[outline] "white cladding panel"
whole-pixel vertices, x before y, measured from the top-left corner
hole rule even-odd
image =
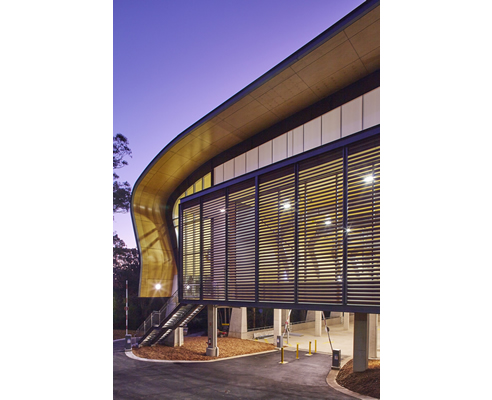
[[[232,159],[223,164],[224,166],[224,181],[234,178],[234,159]]]
[[[333,110],[290,131],[214,168],[214,185],[276,162],[357,132],[380,123],[380,88],[377,88]]]
[[[273,162],[276,162],[281,160],[287,158],[287,133],[284,134],[274,139],[273,138],[272,144],[273,142]]]
[[[364,129],[380,124],[380,88],[377,88],[363,95],[363,129]]]
[[[223,182],[224,180],[224,164],[222,164],[214,168],[214,185],[216,185]]]
[[[359,131],[362,130],[362,96],[361,96],[343,105],[342,106],[342,137],[344,137]]]
[[[246,153],[246,172],[250,172],[255,170],[258,169],[258,147],[256,147]]]
[[[269,141],[259,146],[259,154],[258,167],[261,168],[272,163],[272,141]]]
[[[341,107],[332,110],[322,116],[322,144],[324,144],[337,140],[341,138]]]
[[[293,155],[293,132],[292,130],[288,132],[287,133],[287,153],[288,157],[294,156]]]
[[[306,151],[321,145],[321,116],[315,119],[308,122],[304,125],[304,151]]]
[[[293,155],[295,155],[303,152],[304,150],[304,143],[303,130],[304,126],[303,125],[299,127],[298,127],[293,130]]]
[[[234,161],[234,173],[235,177],[237,177],[245,173],[246,171],[246,154],[244,153],[235,158]]]

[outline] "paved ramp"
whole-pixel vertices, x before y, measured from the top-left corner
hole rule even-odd
[[[114,345],[113,366],[113,383],[114,399],[270,399],[321,399],[348,400],[356,398],[342,393],[330,387],[325,381],[331,365],[331,356],[327,354],[316,354],[310,357],[301,352],[297,361],[295,352],[285,352],[285,360],[289,363],[280,365],[280,352],[275,352],[208,363],[168,363],[148,362],[131,359],[124,354],[124,341],[115,341]]]

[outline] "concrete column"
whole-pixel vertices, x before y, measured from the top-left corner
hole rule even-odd
[[[282,310],[280,309],[274,309],[273,321],[274,325],[274,343],[276,343],[277,336],[283,335],[282,334],[283,330],[282,315]]]
[[[184,343],[184,337],[183,328],[178,327],[180,328],[177,328],[167,336],[164,340],[164,345],[171,347],[178,347],[183,345]]]
[[[368,314],[362,313],[354,313],[354,329],[353,352],[353,372],[361,372],[365,371],[368,367],[369,337],[369,333]]]
[[[315,323],[314,336],[316,337],[320,337],[322,332],[322,327],[323,325],[321,311],[315,311]]]
[[[183,328],[177,328],[164,339],[164,345],[172,347],[178,347],[184,345],[184,337]],[[175,299],[170,299],[166,311],[166,315],[169,315],[176,307],[178,303],[177,295]],[[171,295],[178,289],[178,276],[174,274]]]
[[[217,346],[217,307],[214,305],[207,305],[208,327],[208,346],[206,350],[206,355],[216,357],[219,355],[219,350]]]
[[[377,358],[377,346],[378,330],[378,326],[377,321],[378,315],[376,314],[368,314],[369,324],[369,358]]]
[[[343,318],[344,330],[349,330],[350,322],[350,313],[348,312],[344,312],[343,314]]]
[[[232,308],[231,317],[228,336],[231,337],[245,339],[247,338],[247,307],[242,307],[240,308]]]

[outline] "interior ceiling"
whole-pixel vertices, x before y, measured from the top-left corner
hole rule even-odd
[[[188,176],[204,163],[220,153],[350,84],[380,69],[380,5],[376,7],[334,31],[330,28],[317,38],[284,61],[181,134],[163,150],[142,174],[135,186],[132,199],[132,213],[137,230],[142,258],[142,270],[149,265],[153,251],[164,252],[164,259],[173,260],[172,250],[169,242],[160,205],[166,204],[169,196]],[[155,265],[153,276],[163,274],[157,270],[162,268]],[[144,283],[141,279],[141,296],[146,297],[143,292]]]

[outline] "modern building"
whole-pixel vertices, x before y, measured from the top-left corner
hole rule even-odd
[[[380,8],[379,1],[367,1],[331,27],[180,134],[161,151],[140,176],[132,192],[131,213],[141,258],[140,297],[171,297],[177,292],[171,315],[159,320],[162,329],[145,334],[150,342],[161,341],[207,305],[210,318],[215,318],[217,307],[233,307],[240,321],[244,321],[245,307],[275,308],[275,327],[281,327],[281,309],[297,309],[354,313],[354,365],[367,365],[369,316],[380,313],[380,169],[379,152],[380,118]],[[215,334],[210,332],[210,354],[215,355]]]

